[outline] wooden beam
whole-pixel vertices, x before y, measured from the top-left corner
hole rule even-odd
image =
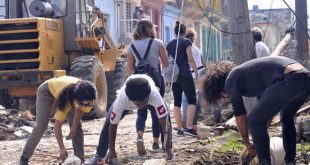
[[[280,42],[277,46],[275,50],[272,52],[271,56],[278,56],[282,54],[282,53],[286,48],[292,39],[293,37],[293,33],[289,32],[291,33],[287,33],[285,36]]]

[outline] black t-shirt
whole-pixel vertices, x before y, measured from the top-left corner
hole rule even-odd
[[[236,117],[241,115],[246,114],[246,112],[242,96],[251,97],[258,97],[262,94],[265,89],[273,83],[282,78],[286,67],[290,64],[298,63],[296,61],[286,57],[278,56],[270,56],[266,57],[263,57],[251,60],[244,63],[238,66],[231,71],[228,76],[225,82],[225,91],[229,94]],[[305,72],[309,72],[306,70],[305,68]]]
[[[179,68],[179,75],[182,75],[190,77],[192,76],[191,73],[187,55],[186,50],[187,47],[192,45],[192,43],[189,39],[185,38],[179,38],[178,53],[176,61]],[[177,42],[177,39],[173,39],[172,41],[168,42],[166,49],[168,53],[168,55],[170,55],[174,58],[175,58],[175,54]]]

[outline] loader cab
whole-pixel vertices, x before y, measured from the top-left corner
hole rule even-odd
[[[93,2],[92,0],[23,0],[25,1],[17,0],[9,0],[7,2],[8,18],[20,18],[37,17],[41,17],[59,19],[63,20],[64,28],[64,48],[66,52],[71,52],[80,51],[80,49],[76,43],[75,40],[76,37],[80,37],[82,38],[86,36],[88,28],[91,23],[92,6]]]

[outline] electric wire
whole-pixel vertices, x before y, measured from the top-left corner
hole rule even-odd
[[[308,35],[309,29],[307,28],[305,28],[304,24],[302,22],[298,16],[297,16],[295,12],[289,5],[286,1],[287,0],[283,0],[283,1],[285,4],[294,15],[296,17],[297,21],[299,21],[302,27],[302,28],[305,32],[308,38],[309,41],[310,39],[309,33]]]
[[[269,20],[271,16],[271,9],[273,4],[273,0],[272,0],[270,5],[269,12],[267,20],[267,24],[263,35],[263,39],[264,41],[268,28],[269,24]]]
[[[181,23],[180,21],[183,13],[184,5],[184,0],[182,0],[182,2],[179,18],[179,24],[177,37],[176,46],[175,54],[174,59],[174,63],[173,67],[171,80],[173,80],[173,79],[175,72],[175,68],[177,64],[176,63],[177,58],[178,54],[179,39],[180,35]],[[172,89],[172,83],[174,82],[171,82],[170,91],[171,93]]]
[[[208,37],[207,42],[207,47],[206,51],[207,49],[206,56],[207,60],[206,60],[208,63],[209,59],[209,43],[210,39],[211,29],[212,24],[210,24],[209,27]],[[210,19],[212,22],[213,18],[214,8],[215,0],[213,0],[211,13],[211,17]]]
[[[219,31],[223,33],[232,34],[240,34],[251,33],[251,30],[242,32],[233,32],[225,31],[216,26],[212,21],[211,19],[210,21],[210,19],[206,14],[204,10],[198,1],[199,0],[196,0],[196,2],[198,5],[198,6],[202,12],[204,16],[205,17],[206,17],[211,24]]]

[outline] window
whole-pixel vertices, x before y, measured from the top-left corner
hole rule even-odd
[[[168,43],[170,40],[170,27],[169,26],[165,26],[164,30],[165,32],[165,43]]]
[[[129,32],[133,32],[133,24],[131,18],[132,20],[131,14],[132,16],[131,3],[126,3],[126,31]]]

